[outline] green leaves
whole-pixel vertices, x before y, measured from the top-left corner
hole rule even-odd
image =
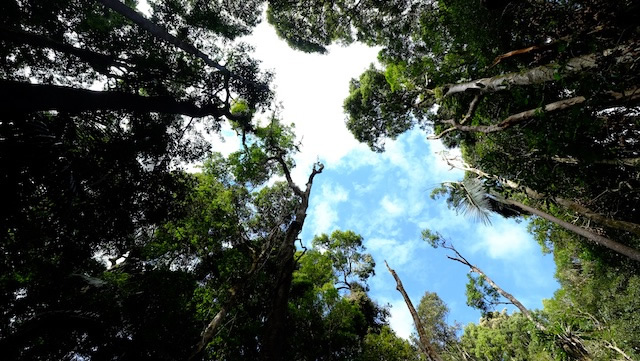
[[[445,195],[447,196],[446,201],[449,207],[455,209],[456,211],[465,215],[484,224],[490,224],[490,218],[491,205],[487,194],[481,181],[473,178],[468,178],[461,182],[451,182],[443,183],[441,187],[433,190],[431,196],[433,198]]]
[[[352,231],[344,231],[336,230],[329,236],[325,234],[314,237],[312,242],[313,246],[326,251],[326,255],[331,259],[333,268],[336,275],[338,284],[352,291],[357,284],[355,280],[361,281],[361,286],[366,290],[366,282],[369,277],[375,274],[375,263],[371,255],[360,253],[366,250],[362,243],[362,237]]]

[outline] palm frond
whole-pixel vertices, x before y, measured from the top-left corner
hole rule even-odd
[[[452,187],[451,197],[453,201],[451,203],[457,211],[462,213],[466,216],[481,222],[486,225],[491,224],[490,219],[491,205],[489,199],[482,183],[476,179],[465,179],[465,180],[455,184],[458,186]]]

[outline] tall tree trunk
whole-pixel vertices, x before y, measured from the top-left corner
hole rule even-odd
[[[321,173],[324,167],[321,163],[315,164],[304,192],[293,182],[287,165],[282,156],[270,158],[270,160],[276,160],[282,167],[290,187],[302,200],[297,208],[294,221],[287,228],[284,239],[278,247],[278,257],[277,261],[278,269],[277,283],[271,311],[267,321],[263,354],[265,359],[280,361],[285,343],[284,336],[284,327],[286,319],[289,294],[295,263],[294,257],[295,251],[295,242],[302,229],[306,216],[313,180],[316,175]],[[254,258],[251,267],[243,279],[229,290],[230,296],[221,306],[219,311],[210,322],[202,333],[201,339],[196,346],[190,360],[200,359],[206,347],[211,341],[220,327],[224,319],[236,302],[242,298],[247,291],[247,285],[260,266],[265,263],[271,252],[271,248],[276,245],[276,238],[265,241],[260,253]],[[268,238],[277,237],[281,232],[272,232]]]
[[[412,317],[419,336],[420,344],[421,349],[427,357],[428,361],[442,361],[442,360],[435,350],[433,346],[426,335],[425,328],[420,319],[413,305],[404,288],[400,278],[397,274],[388,264],[385,259],[385,265],[394,278],[397,284],[396,288],[402,295]]]
[[[287,165],[281,157],[273,158],[280,163],[290,188],[300,197],[300,204],[296,207],[295,218],[286,230],[284,239],[278,248],[277,263],[277,279],[271,311],[267,319],[263,355],[266,360],[278,361],[283,359],[285,347],[287,343],[286,337],[287,333],[285,328],[288,311],[289,294],[296,263],[294,258],[295,254],[295,243],[301,231],[305,221],[314,177],[323,171],[324,166],[319,163],[315,165],[306,185],[304,192],[293,182]]]
[[[558,74],[562,77],[599,67],[599,57],[607,57],[621,52],[623,54],[614,60],[618,63],[629,62],[635,60],[635,56],[626,56],[634,49],[629,45],[622,45],[615,48],[608,49],[598,54],[589,54],[569,59],[559,70],[557,62],[533,68],[519,72],[500,75],[489,78],[476,79],[472,81],[455,84],[450,84],[443,87],[443,95],[446,97],[459,93],[470,91],[481,93],[490,93],[508,89],[513,86],[518,86],[538,84],[556,80]]]
[[[296,263],[294,258],[295,252],[295,242],[302,228],[302,224],[296,218],[294,226],[289,228],[285,235],[285,239],[280,248],[280,251],[277,257],[277,262],[279,270],[277,277],[277,281],[270,313],[267,319],[263,355],[265,360],[280,360],[284,359],[285,347],[287,344],[287,334],[286,324],[288,313],[288,304],[291,285]],[[301,222],[305,222],[302,218]]]
[[[258,84],[232,72],[224,66],[220,65],[194,46],[186,41],[182,40],[171,34],[165,29],[159,26],[146,18],[141,14],[120,1],[121,0],[93,0],[101,3],[126,18],[135,23],[155,37],[165,41],[181,49],[187,53],[197,57],[204,61],[208,65],[216,69],[222,73],[243,83],[255,86],[264,90],[268,90],[264,84]]]
[[[560,219],[536,208],[528,206],[524,204],[511,199],[506,199],[494,194],[497,200],[501,203],[514,206],[526,212],[548,220],[569,231],[584,237],[593,242],[616,252],[636,261],[640,262],[640,251],[617,242]]]
[[[558,197],[547,197],[528,187],[498,176],[489,174],[476,168],[474,168],[466,164],[454,164],[451,159],[443,157],[447,164],[455,168],[473,173],[483,178],[495,180],[508,187],[519,191],[523,191],[527,197],[532,198],[537,200],[550,199],[554,202],[585,217],[608,227],[640,235],[640,224],[609,218],[586,207],[574,201]]]

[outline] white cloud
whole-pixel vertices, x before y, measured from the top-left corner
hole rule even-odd
[[[409,340],[411,334],[415,328],[414,327],[412,316],[408,310],[406,305],[402,298],[391,302],[390,301],[391,306],[389,323],[391,327],[399,337]]]
[[[368,240],[365,244],[368,250],[370,250],[375,259],[377,259],[382,264],[383,260],[387,260],[392,267],[399,267],[407,265],[411,262],[419,262],[418,251],[426,249],[428,246],[426,243],[419,240],[412,240],[401,242],[394,239],[384,238],[373,238]]]
[[[386,194],[380,202],[380,206],[386,211],[387,215],[391,217],[395,217],[399,216],[404,212],[405,206],[401,200],[395,197],[392,199]]]
[[[518,224],[513,220],[508,220],[494,216],[492,225],[486,226],[477,225],[476,232],[480,239],[472,247],[473,251],[481,250],[493,259],[502,259],[506,260],[519,258],[525,254],[534,251],[535,247],[534,242],[531,238],[526,229],[526,225],[523,223]]]
[[[323,233],[329,233],[335,225],[338,219],[337,206],[339,203],[344,202],[348,199],[349,193],[343,186],[328,183],[323,183],[320,187],[320,196],[313,199],[320,201],[312,205],[310,213],[314,236]]]

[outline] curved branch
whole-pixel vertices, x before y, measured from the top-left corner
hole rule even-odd
[[[497,124],[489,125],[468,126],[458,122],[454,119],[444,120],[442,123],[449,124],[454,128],[461,131],[472,132],[478,132],[487,134],[504,130],[543,113],[553,112],[563,110],[586,101],[586,97],[581,96],[571,98],[562,100],[547,104],[544,107],[527,110],[510,116],[506,118]]]

